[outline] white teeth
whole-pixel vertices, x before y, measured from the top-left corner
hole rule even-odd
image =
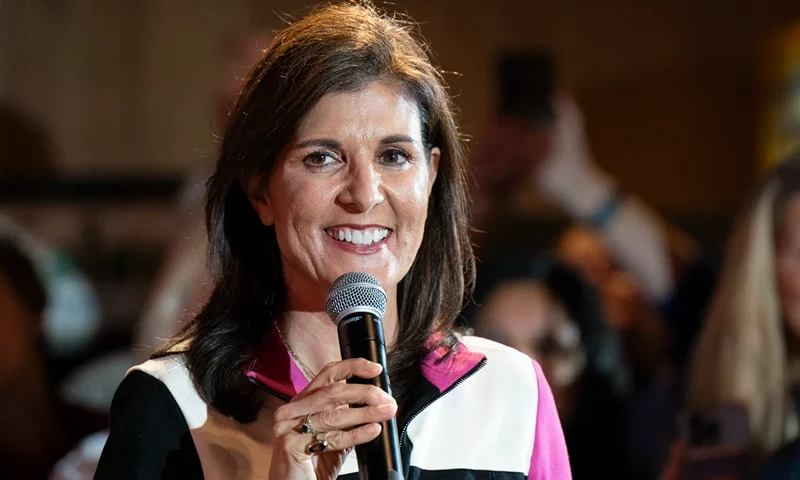
[[[386,238],[390,233],[389,229],[368,229],[363,231],[359,230],[353,230],[349,228],[336,229],[326,230],[325,233],[329,236],[340,241],[344,241],[358,245],[368,245],[379,242]]]

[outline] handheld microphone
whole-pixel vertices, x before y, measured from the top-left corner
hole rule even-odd
[[[360,272],[350,272],[341,276],[331,284],[325,303],[326,312],[337,326],[342,359],[363,358],[382,365],[383,369],[380,375],[373,379],[354,378],[348,379],[346,383],[374,385],[391,394],[387,368],[386,351],[382,321],[386,309],[387,297],[378,280],[368,274]],[[382,423],[382,429],[379,436],[366,444],[356,446],[356,450],[360,480],[403,480],[403,472],[396,419],[391,419]]]

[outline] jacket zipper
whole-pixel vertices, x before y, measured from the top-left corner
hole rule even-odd
[[[445,390],[418,409],[407,419],[402,428],[399,440],[401,447],[401,449],[407,434],[407,431],[410,424],[417,416],[431,405],[453,390],[484,367],[488,361],[484,357],[475,367]]]
[[[254,384],[260,389],[271,395],[288,403],[291,399],[289,395],[282,394],[269,387],[257,380],[251,377],[247,377],[250,382]]]

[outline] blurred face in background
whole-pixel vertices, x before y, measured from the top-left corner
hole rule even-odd
[[[0,395],[8,388],[15,388],[20,377],[25,375],[26,370],[31,368],[30,363],[38,352],[36,348],[38,328],[41,321],[40,316],[28,310],[6,276],[0,271]],[[28,375],[33,375],[37,372],[29,370]]]
[[[776,247],[776,266],[777,280],[783,316],[795,337],[800,338],[800,195],[795,195],[787,204],[782,226],[778,236]]]
[[[560,258],[577,270],[601,293],[605,320],[608,325],[617,330],[621,330],[631,325],[642,314],[642,310],[645,306],[644,296],[640,287],[634,278],[614,264],[612,257],[598,234],[588,229],[580,227],[573,227],[566,232],[557,245],[557,252]]]
[[[528,355],[539,362],[552,388],[557,404],[562,408],[567,401],[567,391],[576,381],[582,372],[585,364],[585,353],[576,321],[570,318],[561,304],[553,298],[541,282],[530,280],[522,280],[503,283],[496,287],[486,298],[481,307],[475,326],[476,334],[507,345]]]

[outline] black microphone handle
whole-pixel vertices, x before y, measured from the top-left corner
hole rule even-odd
[[[370,313],[358,312],[347,316],[340,321],[338,328],[341,354],[343,359],[356,358],[363,358],[382,365],[383,369],[380,375],[372,379],[354,378],[348,379],[346,383],[374,385],[391,394],[387,366],[385,344],[381,319]],[[357,456],[360,480],[369,480],[404,479],[396,418],[383,422],[380,435],[371,441],[355,448]],[[353,405],[353,407],[360,407],[363,405]]]

